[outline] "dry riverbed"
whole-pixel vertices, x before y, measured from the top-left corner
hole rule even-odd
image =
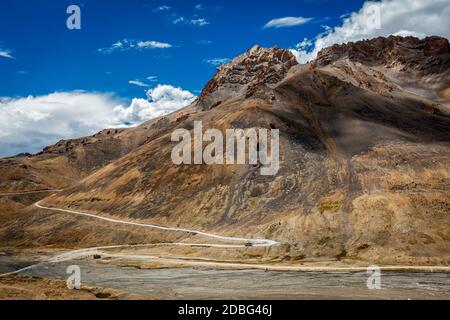
[[[88,257],[80,259],[51,264],[43,264],[12,277],[0,278],[0,299],[173,299],[450,299],[450,274],[440,272],[400,272],[396,271],[382,272],[381,282],[382,290],[369,290],[366,285],[367,272],[277,271],[242,268],[237,269],[233,268],[169,264],[137,265],[138,259],[99,258]],[[0,258],[0,273],[8,272],[36,262],[39,254],[27,261],[24,256],[14,256],[3,254]],[[78,265],[81,270],[82,291],[67,290],[64,284],[68,276],[66,270],[69,265]],[[324,261],[304,264],[308,266],[334,265]]]

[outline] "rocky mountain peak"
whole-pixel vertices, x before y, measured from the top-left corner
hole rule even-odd
[[[256,45],[230,62],[221,66],[217,70],[216,75],[207,83],[200,96],[198,102],[203,109],[209,109],[230,98],[243,95],[249,97],[264,88],[274,85],[282,80],[292,66],[298,64],[293,54],[288,50],[277,47],[269,48],[264,48],[258,45]]]
[[[400,71],[418,71],[424,74],[436,73],[445,71],[450,68],[450,48],[449,41],[444,38],[436,36],[428,37],[421,39],[414,37],[389,36],[389,37],[380,37],[369,40],[365,40],[356,42],[351,42],[344,44],[336,44],[330,47],[325,48],[319,52],[317,58],[313,63],[319,66],[328,65],[340,59],[347,58],[352,61],[364,63],[383,65],[389,68],[396,68]]]

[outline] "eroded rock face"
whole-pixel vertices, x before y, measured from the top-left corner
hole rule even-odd
[[[211,109],[227,99],[244,95],[249,98],[258,92],[263,93],[265,87],[269,87],[278,83],[283,79],[291,67],[298,64],[294,56],[290,51],[276,47],[266,49],[256,45],[242,55],[239,56],[229,63],[222,66],[218,69],[216,75],[207,83],[200,96],[198,102],[200,106],[203,110]]]
[[[386,38],[380,37],[374,39],[335,45],[324,49],[319,52],[317,58],[314,62],[316,66],[323,66],[345,57],[353,61],[383,65],[389,68],[397,68],[403,71],[419,71],[423,74],[442,72],[450,68],[450,48],[449,41],[445,38],[434,36],[421,39],[410,37],[390,36]]]

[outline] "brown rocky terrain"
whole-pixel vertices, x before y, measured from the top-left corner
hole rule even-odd
[[[256,46],[221,68],[192,105],[166,117],[154,119],[134,129],[104,130],[96,136],[61,142],[36,155],[4,159],[0,162],[0,188],[7,192],[42,189],[65,189],[43,200],[44,205],[163,225],[199,228],[226,235],[269,238],[282,242],[282,256],[295,261],[307,257],[349,258],[386,263],[450,264],[450,103],[448,96],[450,81],[450,52],[448,39],[432,37],[421,40],[415,38],[389,37],[333,46],[320,52],[317,59],[305,65],[298,65],[290,51],[278,48],[266,49]],[[171,160],[171,134],[175,128],[193,129],[193,122],[202,119],[204,129],[257,128],[280,129],[280,169],[275,176],[262,176],[257,165],[174,165]],[[0,242],[7,246],[86,246],[97,240],[103,244],[146,243],[148,235],[120,233],[113,235],[93,222],[89,227],[85,219],[72,218],[66,225],[65,216],[26,206],[32,199],[21,204],[16,201],[5,203],[1,215]]]

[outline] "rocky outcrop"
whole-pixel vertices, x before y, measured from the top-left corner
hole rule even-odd
[[[248,98],[259,92],[263,92],[265,88],[272,87],[281,81],[285,76],[291,67],[298,64],[293,54],[288,50],[277,47],[269,48],[264,48],[256,45],[245,53],[227,64],[221,66],[217,71],[216,75],[207,83],[198,100],[198,103],[203,110],[211,109],[227,99],[243,95]]]
[[[449,41],[444,38],[435,36],[422,39],[411,37],[390,36],[386,38],[380,37],[374,39],[335,45],[324,49],[319,52],[317,58],[313,63],[317,66],[322,66],[330,64],[340,59],[345,58],[365,64],[371,64],[382,65],[388,68],[397,68],[402,71],[418,71],[423,74],[437,73],[447,71],[450,67],[450,48]]]

